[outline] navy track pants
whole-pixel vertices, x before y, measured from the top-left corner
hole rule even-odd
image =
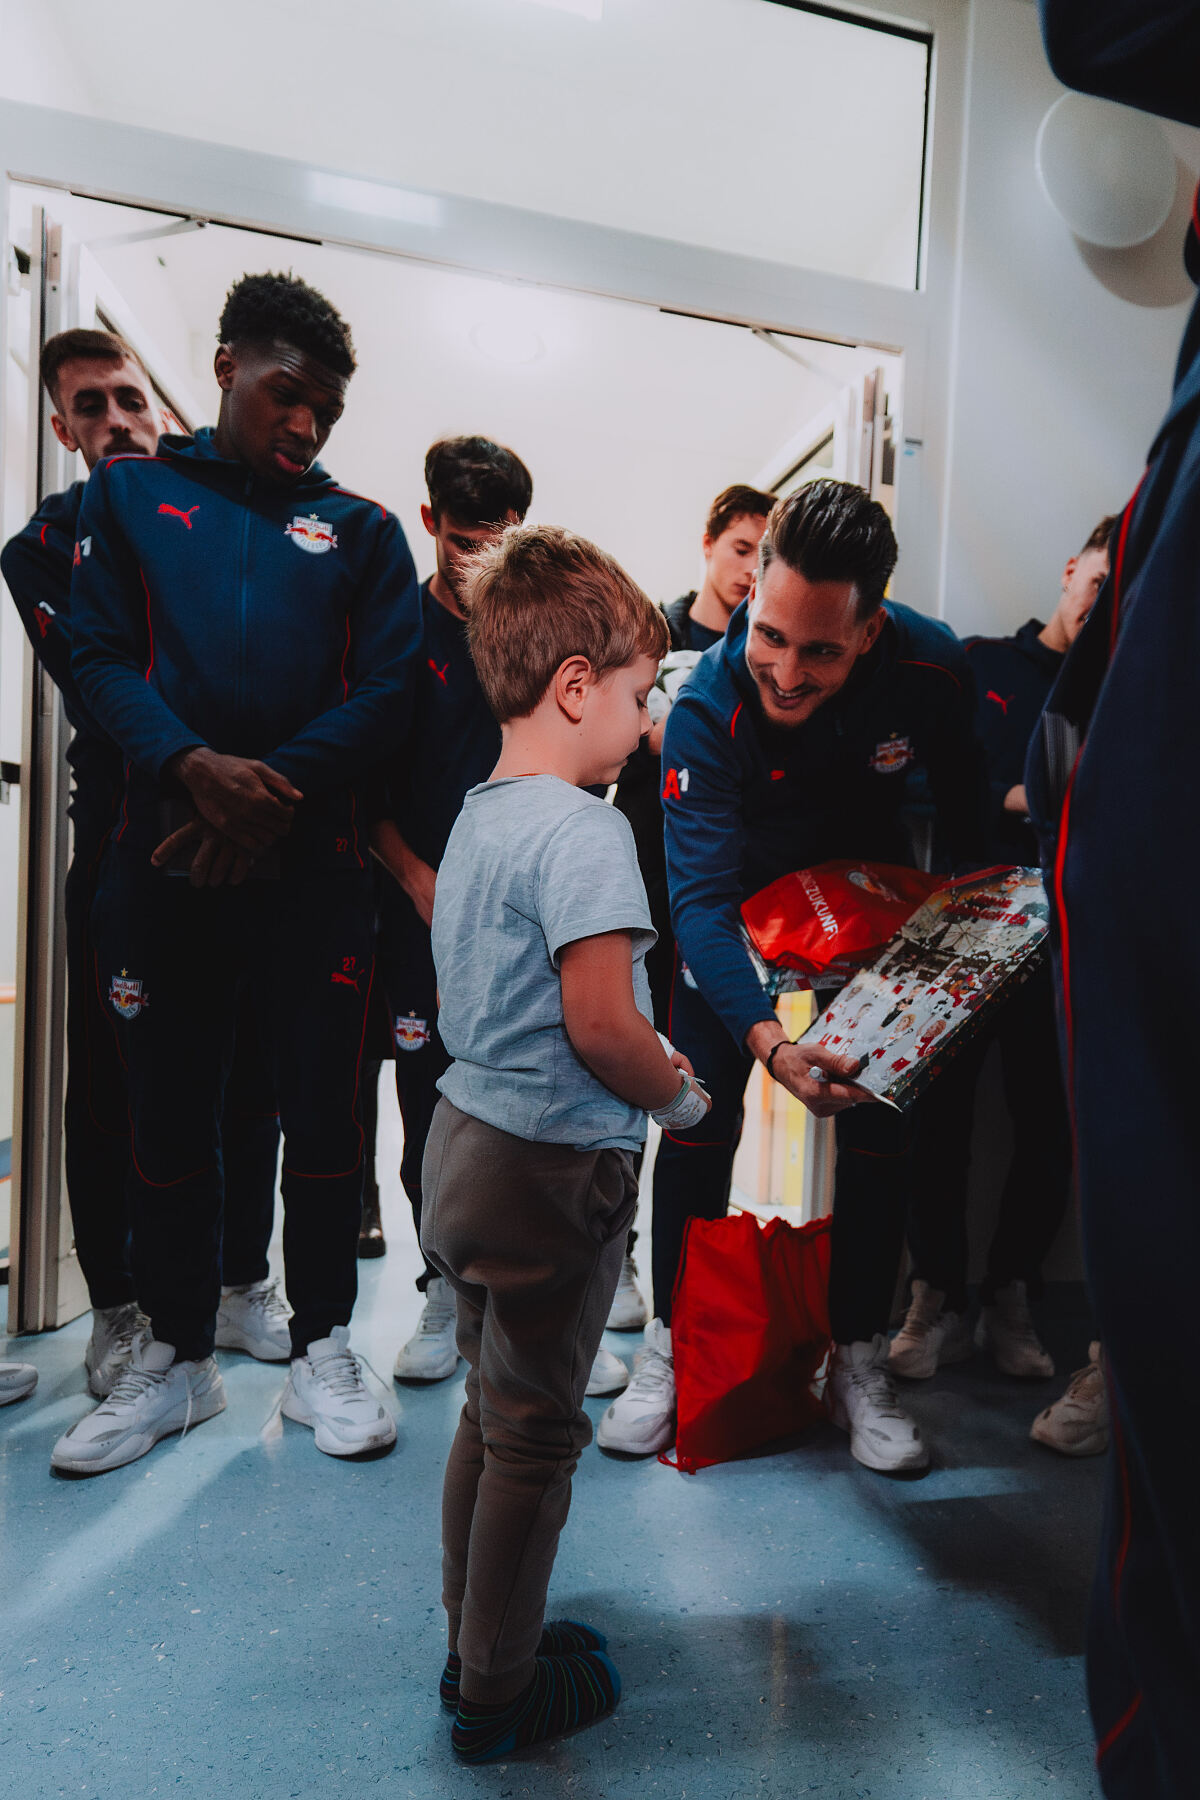
[[[350,1318],[357,1290],[357,1247],[364,1165],[358,1082],[373,969],[373,899],[368,871],[324,873],[196,891],[182,878],[158,874],[139,856],[110,847],[103,860],[92,920],[94,980],[126,1069],[132,1127],[131,1194],[135,1289],[159,1340],[174,1345],[180,1361],[210,1354],[220,1290],[223,1200],[222,1099],[234,1054],[239,1008],[250,991],[260,1002],[266,1060],[283,1130],[284,1258],[295,1355]]]
[[[420,1240],[422,1209],[422,1164],[433,1115],[440,1097],[437,1084],[451,1061],[437,1030],[437,983],[430,933],[407,896],[390,877],[381,897],[379,916],[379,959],[394,1047],[396,1089],[404,1130],[400,1177],[411,1207],[418,1244]],[[427,1259],[415,1285],[423,1292],[438,1272]]]
[[[65,1168],[76,1250],[93,1307],[107,1308],[135,1300],[131,1223],[129,1094],[119,1048],[95,979],[90,921],[104,849],[117,812],[120,794],[91,770],[76,781],[70,808],[74,831],[73,854],[65,885],[67,972],[67,1078],[64,1111]],[[235,1051],[226,1086],[222,1126],[225,1196],[222,1278],[227,1285],[244,1285],[265,1278],[273,1223],[279,1131],[271,1073],[262,1040],[255,994],[247,988],[239,1009]]]

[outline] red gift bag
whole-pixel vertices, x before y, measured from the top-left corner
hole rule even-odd
[[[847,979],[877,956],[917,908],[943,883],[945,878],[909,868],[859,862],[833,861],[787,874],[744,901],[741,910],[746,930],[758,954],[770,965],[786,967],[804,976]]]
[[[815,1380],[831,1346],[827,1299],[831,1220],[828,1216],[798,1227],[776,1217],[763,1226],[753,1213],[743,1212],[713,1221],[694,1218],[688,1222],[673,1303],[672,1338],[677,1394],[678,1424],[675,1459],[662,1458],[687,1472],[738,1456],[775,1439],[793,1434],[827,1414]]]

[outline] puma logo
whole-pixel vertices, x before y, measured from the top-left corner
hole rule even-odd
[[[428,665],[444,686],[448,684],[446,672],[450,666],[448,661],[439,669],[431,657],[428,661]]]
[[[1006,699],[993,690],[988,690],[986,697],[987,699],[994,702],[999,705],[1003,713],[1007,716],[1009,705],[1016,695],[1010,695]]]
[[[167,503],[161,503],[158,508],[158,513],[175,516],[180,519],[189,531],[192,529],[192,514],[199,510],[198,504],[190,508],[186,513]]]
[[[331,984],[346,985],[358,993],[358,976],[344,973],[337,971],[333,971],[330,976]]]

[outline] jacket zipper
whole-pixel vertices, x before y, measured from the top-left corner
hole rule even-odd
[[[253,476],[248,476],[246,480],[238,595],[238,637],[235,682],[235,717],[238,723],[242,723],[246,680],[247,650],[247,614],[248,558],[252,514],[250,504],[253,488]]]

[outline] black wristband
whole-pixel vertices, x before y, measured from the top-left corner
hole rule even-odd
[[[780,1049],[786,1046],[791,1047],[793,1041],[785,1037],[774,1045],[766,1057],[764,1066],[768,1075],[773,1078],[773,1060]]]

